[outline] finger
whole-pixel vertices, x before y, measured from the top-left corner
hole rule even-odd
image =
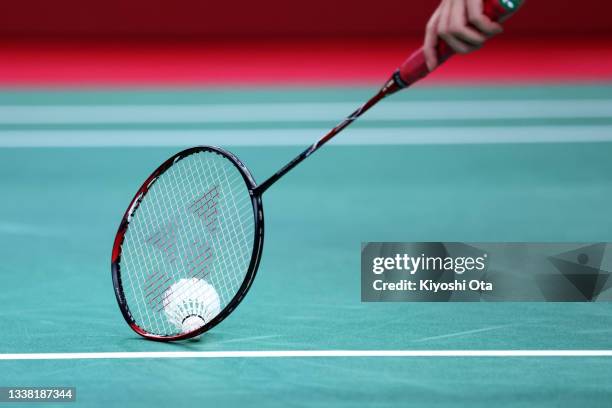
[[[450,27],[453,11],[452,7],[454,2],[449,0],[445,0],[440,9],[440,14],[438,24],[438,36],[445,41],[455,52],[463,54],[471,52],[479,48],[479,46],[467,43],[457,37],[451,32]],[[462,1],[457,1],[462,5]]]
[[[498,23],[493,21],[483,13],[483,4],[482,0],[467,0],[467,16],[468,22],[479,30],[484,34],[490,37],[498,34],[503,31],[503,27]]]
[[[436,48],[438,41],[438,36],[437,29],[439,17],[439,9],[437,9],[432,16],[429,21],[426,27],[425,37],[423,46],[423,50],[427,66],[430,72],[434,70],[437,67],[438,63]]]
[[[456,52],[460,54],[466,54],[476,50],[481,47],[480,46],[467,43],[451,35],[441,35],[441,38]]]
[[[467,21],[467,15],[466,4],[462,1],[454,1],[451,7],[447,31],[452,36],[462,41],[470,44],[479,46],[483,44],[486,39],[484,35],[480,33],[476,30],[468,26]]]
[[[456,28],[451,27],[449,30],[450,34],[466,43],[473,45],[480,46],[486,41],[487,37],[481,33],[469,27],[465,26],[464,27]]]
[[[439,14],[437,30],[438,35],[444,34],[448,34],[447,30],[448,28],[448,24],[450,20],[450,10],[451,4],[450,0],[443,0],[440,6],[439,10]]]

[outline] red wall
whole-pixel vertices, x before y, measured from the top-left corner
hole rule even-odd
[[[185,0],[19,0],[3,2],[0,12],[0,36],[9,37],[16,36],[141,35],[170,36],[191,35],[200,37],[221,36],[249,37],[254,36],[320,36],[407,35],[422,32],[424,24],[438,0],[375,0],[358,2],[354,0],[312,0],[305,2],[286,0],[233,0],[227,1]],[[510,22],[511,32],[518,35],[536,33],[560,34],[587,33],[612,33],[612,0],[583,0],[579,2],[566,0],[528,0],[520,16]]]

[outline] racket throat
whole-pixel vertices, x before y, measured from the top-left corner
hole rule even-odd
[[[261,195],[273,184],[292,169],[305,159],[312,153],[316,150],[315,144],[311,146],[305,150],[288,163],[282,168],[262,183],[257,186],[253,191],[255,195]]]

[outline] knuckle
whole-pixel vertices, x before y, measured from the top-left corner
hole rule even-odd
[[[480,27],[480,26],[484,25],[484,18],[480,15],[475,15],[473,16],[469,16],[468,20],[470,24]]]
[[[460,34],[463,28],[456,24],[453,24],[449,26],[448,31],[450,34],[455,35]]]
[[[484,37],[480,36],[475,36],[472,40],[473,44],[476,46],[480,46],[484,43],[486,39]]]

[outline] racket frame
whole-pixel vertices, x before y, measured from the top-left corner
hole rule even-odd
[[[114,290],[121,313],[132,330],[146,339],[158,341],[170,341],[183,340],[198,336],[214,327],[231,314],[244,298],[251,286],[257,272],[262,253],[264,233],[264,217],[261,196],[254,191],[257,186],[253,177],[248,169],[236,156],[224,149],[218,147],[202,145],[186,149],[175,154],[163,163],[147,178],[131,201],[120,223],[113,245],[111,264],[112,277]],[[136,212],[140,204],[155,182],[169,169],[175,164],[189,155],[205,152],[219,154],[231,162],[239,171],[247,187],[251,200],[254,219],[254,228],[253,247],[247,272],[241,285],[235,295],[216,317],[197,330],[190,332],[167,336],[150,333],[137,324],[130,310],[124,293],[121,275],[121,261],[122,245],[132,217]]]

